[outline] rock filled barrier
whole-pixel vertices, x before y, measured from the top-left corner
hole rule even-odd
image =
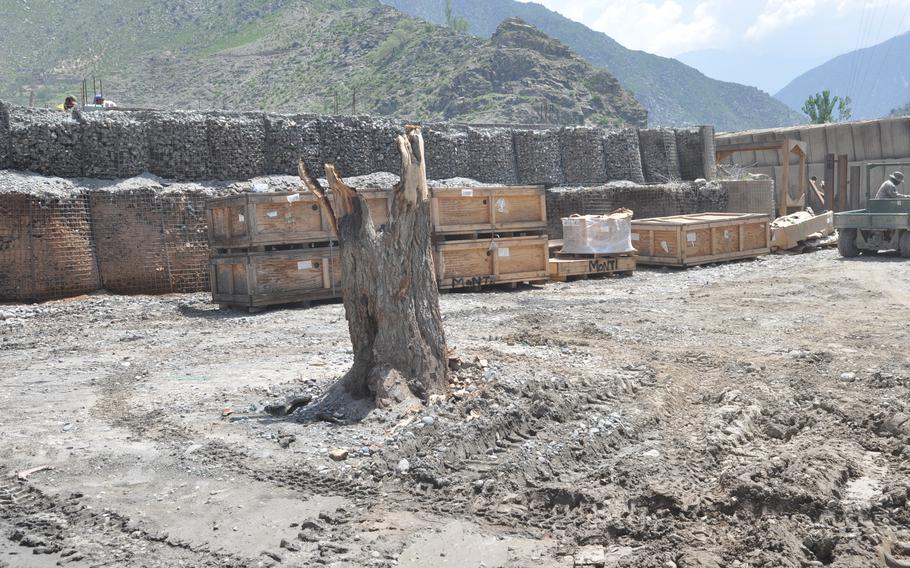
[[[0,169],[12,169],[68,178],[85,177],[104,179],[124,178],[145,172],[176,181],[219,180],[242,180],[264,175],[295,174],[297,161],[302,156],[318,174],[324,163],[334,163],[346,177],[399,169],[395,138],[404,126],[385,119],[361,116],[341,117],[260,113],[145,111],[63,112],[0,104]],[[492,127],[435,123],[424,125],[429,178],[440,179],[463,177],[496,184],[592,185],[621,180],[654,183],[715,177],[716,165],[713,153],[705,150],[713,145],[714,128],[641,130],[586,127],[538,128],[523,126]]]
[[[82,179],[77,181],[0,170],[0,275],[0,301],[42,301],[79,295],[101,289],[127,294],[198,293],[209,289],[208,261],[209,257],[208,228],[205,209],[208,199],[260,189],[281,193],[300,190],[299,180],[289,176],[265,177],[243,182],[168,183],[145,176],[116,181]],[[727,206],[727,193],[722,183],[685,182],[642,186],[623,181],[592,187],[558,187],[547,190],[547,221],[550,239],[562,238],[561,218],[575,214],[604,214],[621,207],[633,209],[637,218],[725,210]],[[385,174],[373,177],[372,185],[391,186],[398,178]],[[441,183],[465,183],[473,180],[449,180]]]

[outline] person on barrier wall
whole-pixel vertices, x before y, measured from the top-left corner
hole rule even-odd
[[[70,112],[77,109],[77,102],[75,97],[71,96],[67,96],[63,104],[57,105],[57,110]]]
[[[875,197],[876,199],[899,198],[910,198],[910,195],[899,193],[896,188],[901,185],[904,179],[904,174],[899,171],[895,171],[890,175],[889,179],[882,184]]]

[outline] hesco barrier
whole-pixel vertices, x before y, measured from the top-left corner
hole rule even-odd
[[[260,113],[148,111],[61,112],[0,104],[0,167],[52,176],[115,179],[147,171],[174,181],[221,180],[244,180],[263,175],[296,173],[298,158],[303,157],[318,175],[324,163],[334,163],[343,176],[350,177],[381,171],[399,172],[400,165],[394,136],[404,127],[387,119],[358,116],[341,117]],[[688,178],[714,179],[716,165],[713,154],[705,150],[713,143],[713,127],[684,130],[612,130],[596,127],[550,128],[523,126],[490,126],[431,123],[423,125],[429,178],[436,179],[464,177],[495,184],[595,184],[620,180],[658,183]]]
[[[205,208],[208,198],[249,190],[253,184],[178,184],[168,187],[139,177],[113,184],[89,180],[81,187],[64,180],[34,176],[33,187],[52,186],[58,193],[53,196],[0,192],[0,301],[40,301],[78,295],[102,288],[118,293],[146,293],[150,294],[199,292],[209,290],[208,262],[209,254]],[[562,238],[561,218],[575,214],[604,214],[622,206],[633,210],[637,218],[712,211],[727,211],[727,193],[720,182],[700,183],[687,182],[644,186],[623,182],[593,187],[547,189],[547,213],[550,238]],[[288,178],[273,178],[267,182],[277,191],[290,189]],[[20,184],[32,174],[15,174],[10,184]]]
[[[41,301],[78,295],[96,290],[101,286],[93,243],[88,198],[87,194],[79,193],[63,198],[42,198],[21,194],[0,193],[0,300],[29,301]]]
[[[727,206],[727,194],[722,185],[716,181],[698,185],[692,182],[679,182],[670,184],[640,186],[628,183],[609,184],[597,187],[559,188],[548,189],[546,195],[549,238],[562,239],[562,218],[573,214],[586,215],[605,215],[618,208],[627,208],[633,210],[635,219],[705,212],[724,212]]]
[[[152,189],[115,192],[95,191],[90,194],[90,205],[102,288],[119,293],[148,293],[152,294],[208,291],[208,261],[209,253],[205,205],[209,196],[203,193],[157,193]]]

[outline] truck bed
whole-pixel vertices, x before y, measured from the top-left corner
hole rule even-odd
[[[839,213],[835,214],[834,221],[834,225],[836,229],[852,229],[875,230],[900,229],[906,229],[910,228],[910,213],[870,213],[864,209]]]

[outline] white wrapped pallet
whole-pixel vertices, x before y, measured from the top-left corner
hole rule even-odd
[[[626,209],[619,209],[607,215],[574,215],[568,218],[562,218],[563,230],[563,241],[562,254],[623,254],[636,252],[631,240],[631,222],[633,211]]]

